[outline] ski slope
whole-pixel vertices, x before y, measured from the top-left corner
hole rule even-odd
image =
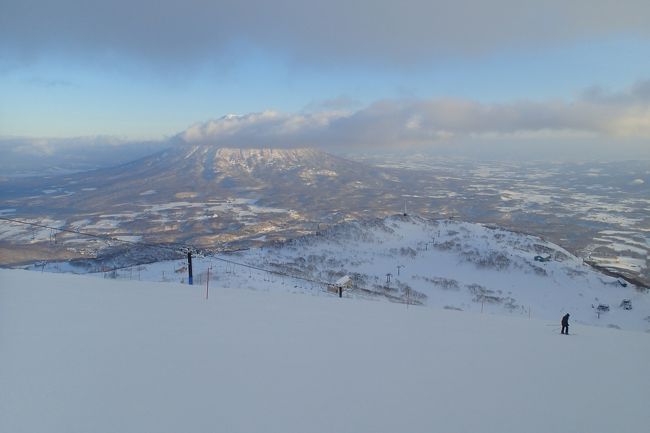
[[[0,433],[279,432],[370,433],[393,432],[576,432],[647,432],[650,421],[647,405],[650,387],[647,362],[650,357],[650,334],[572,324],[569,336],[560,336],[558,323],[520,317],[444,310],[386,302],[242,289],[215,288],[206,301],[204,287],[167,283],[129,281],[0,269]]]
[[[346,275],[352,276],[355,287],[363,290],[347,290],[349,296],[368,297],[368,291],[395,299],[418,303],[439,309],[449,309],[533,318],[556,321],[568,311],[578,323],[631,330],[650,331],[650,293],[629,284],[623,288],[618,279],[601,273],[564,249],[538,237],[474,223],[452,220],[432,220],[402,215],[389,218],[339,224],[319,233],[272,245],[231,254],[195,258],[193,264],[195,284],[204,285],[210,268],[210,286],[313,293],[324,290],[325,286]],[[102,277],[181,282],[187,281],[186,260],[170,260],[95,274]],[[88,272],[94,269],[69,262],[62,262],[30,267],[48,272]],[[318,284],[299,279],[279,276],[246,267],[251,266],[324,283]],[[627,311],[620,306],[623,299],[629,299],[633,307]],[[610,305],[610,311],[601,314],[596,308],[601,304]],[[549,260],[537,262],[536,257]]]

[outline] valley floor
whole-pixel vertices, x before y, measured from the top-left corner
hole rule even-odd
[[[502,432],[646,432],[650,423],[647,407],[650,383],[646,362],[650,359],[650,334],[578,325],[570,327],[571,336],[560,336],[557,324],[539,320],[442,310],[375,301],[221,288],[204,297],[204,287],[167,283],[128,281],[0,269],[0,431],[16,433],[189,432]]]

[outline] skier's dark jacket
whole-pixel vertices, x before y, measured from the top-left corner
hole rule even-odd
[[[568,326],[569,314],[567,314],[563,316],[561,323],[562,326]]]

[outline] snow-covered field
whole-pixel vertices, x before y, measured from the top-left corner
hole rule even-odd
[[[0,269],[0,432],[14,433],[245,432],[495,432],[632,433],[649,431],[650,413],[647,407],[650,385],[646,362],[650,359],[650,334],[572,324],[570,336],[560,336],[557,322],[435,309],[387,302],[223,288],[213,290],[206,301],[203,286],[102,279],[92,277]]]

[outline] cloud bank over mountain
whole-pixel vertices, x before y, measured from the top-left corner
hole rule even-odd
[[[269,110],[238,115],[233,114],[194,124],[170,138],[157,141],[138,142],[108,136],[64,138],[0,138],[0,147],[6,155],[1,165],[5,171],[57,165],[84,168],[122,163],[148,154],[166,147],[187,144],[207,144],[224,147],[257,148],[315,147],[334,152],[392,151],[409,148],[419,151],[446,152],[482,157],[505,158],[585,158],[650,159],[650,80],[644,80],[619,91],[595,86],[584,90],[573,100],[525,100],[497,103],[489,103],[457,98],[435,99],[392,99],[380,100],[358,109],[351,109],[339,104],[312,104],[304,110],[292,113]]]
[[[270,147],[304,146],[363,148],[384,148],[398,146],[432,146],[451,141],[458,143],[480,139],[546,139],[563,140],[580,138],[592,140],[595,147],[601,140],[650,140],[650,80],[639,82],[624,91],[615,92],[600,88],[589,88],[573,101],[554,100],[540,101],[517,101],[505,103],[485,103],[462,99],[422,99],[382,100],[355,111],[331,111],[288,113],[269,111],[239,115],[230,115],[217,119],[194,124],[176,137],[188,143],[205,143],[241,147]]]

